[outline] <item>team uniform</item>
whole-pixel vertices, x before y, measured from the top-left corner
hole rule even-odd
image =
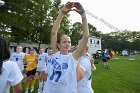
[[[76,72],[77,60],[74,59],[72,55],[73,54],[64,55],[60,54],[60,51],[57,52],[51,56],[50,61],[48,61],[47,68],[48,69],[46,71],[48,75],[47,80],[45,83],[43,93],[77,93],[77,81]]]
[[[35,76],[37,64],[38,56],[36,54],[30,55],[31,54],[26,54],[24,58],[25,61],[27,65],[26,68],[27,74],[26,72],[27,77],[30,77],[31,75]],[[34,90],[35,80],[36,79],[32,79],[31,81],[31,88],[30,92],[32,92]],[[24,93],[28,93],[29,88],[29,84],[30,82],[26,83],[28,82],[24,83],[26,84],[26,92]]]
[[[38,59],[37,70],[39,73],[39,75],[42,73],[44,73],[46,70],[46,65],[47,61],[46,57],[47,59],[47,54],[46,53],[42,53],[38,55]],[[41,77],[43,76],[39,76],[39,80],[39,84],[38,93],[41,93],[42,92],[43,82],[43,77],[41,80],[40,77]]]
[[[94,92],[91,85],[92,77],[92,66],[90,65],[92,65],[90,61],[90,57],[86,56],[82,56],[81,58],[80,56],[79,63],[80,61],[80,66],[84,71],[84,77],[78,82],[77,87],[77,92],[80,93],[94,93]]]
[[[46,59],[48,64],[48,62],[49,62],[52,56],[53,55],[47,55]],[[47,65],[47,64],[46,63],[46,65]]]
[[[47,55],[46,53],[42,53],[44,54],[39,54],[38,58],[37,71],[46,71],[46,65],[47,61],[46,63],[47,59],[46,61]]]
[[[21,52],[22,53],[18,53],[14,52],[16,53],[12,53],[9,59],[11,61],[12,61],[16,62],[20,70],[24,70],[24,64],[23,60],[25,55],[25,53]]]
[[[105,52],[102,52],[101,54],[102,62],[107,62],[106,55],[105,57]]]
[[[24,58],[24,60],[25,60],[27,65],[26,68],[27,73],[27,77],[31,75],[35,75],[36,71],[37,63],[38,57],[35,53],[34,55],[26,54]]]
[[[11,61],[5,61],[7,62],[3,62],[2,73],[0,76],[0,93],[10,93],[10,87],[12,84],[12,86],[16,85],[22,81],[23,77],[23,76],[19,68],[15,62]]]
[[[106,51],[105,54],[107,59],[111,59],[111,57],[108,51]]]

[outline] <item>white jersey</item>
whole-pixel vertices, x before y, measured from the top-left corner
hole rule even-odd
[[[9,92],[10,90],[10,86],[12,86],[16,85],[20,82],[22,81],[23,77],[23,76],[20,70],[15,62],[11,61],[5,61],[7,62],[3,62],[2,70],[2,74],[0,76],[0,93],[11,93]]]
[[[20,70],[23,70],[24,68],[24,61],[23,63],[24,59],[25,53],[21,52],[22,53],[18,53],[14,52],[16,53],[12,53],[9,60],[12,61],[16,62]]]
[[[47,55],[47,59],[46,57],[47,61],[48,62],[49,62],[52,56],[53,55]]]
[[[84,71],[84,77],[79,81],[77,85],[77,89],[78,93],[94,93],[94,92],[91,85],[92,73],[92,68],[90,60],[91,59],[87,56],[82,56],[82,58],[81,56],[79,60],[80,62],[80,66]]]
[[[63,55],[59,53],[61,52],[58,52],[52,55],[50,60],[47,65],[47,71],[46,71],[48,75],[47,80],[45,83],[43,93],[77,93],[77,81],[76,72],[77,60],[74,59],[72,55],[73,54]]]
[[[38,58],[37,71],[41,71],[39,70],[44,71],[46,70],[46,62],[47,54],[45,53],[41,54],[39,54]]]

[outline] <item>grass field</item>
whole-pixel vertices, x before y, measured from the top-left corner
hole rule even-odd
[[[140,56],[136,56],[134,57],[135,59],[134,61],[130,61],[125,58],[121,56],[120,56],[116,58],[118,58],[119,59],[115,59],[109,60],[109,69],[103,67],[100,61],[99,64],[96,64],[96,71],[93,72],[92,82],[92,86],[94,90],[94,93],[140,93]],[[31,93],[37,93],[38,84],[38,81],[37,80],[35,90],[35,91]],[[23,83],[23,89],[22,93],[24,93],[25,86]]]
[[[105,69],[107,68],[102,67],[101,63],[96,65],[97,68],[95,72],[93,72],[93,78],[92,85],[95,93],[140,93],[140,56],[135,56],[134,58],[136,59],[133,61],[127,60],[127,59],[121,56],[120,57],[116,57],[119,59],[114,59],[109,61],[109,65],[110,69]]]

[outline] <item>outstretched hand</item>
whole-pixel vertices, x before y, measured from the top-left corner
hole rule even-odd
[[[85,13],[85,11],[81,4],[78,2],[67,2],[63,7],[62,9],[61,9],[64,14],[68,13],[70,11],[75,11],[81,15],[81,14]],[[74,8],[74,9],[73,10],[73,8]]]
[[[73,6],[74,7],[77,9],[72,9],[75,11],[81,15],[81,14],[85,13],[85,11],[82,5],[78,2],[72,2],[74,3]]]
[[[73,2],[67,2],[63,7],[61,10],[64,14],[69,13],[67,12],[72,11],[73,6]]]

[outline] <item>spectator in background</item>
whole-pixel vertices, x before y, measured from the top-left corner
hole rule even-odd
[[[138,55],[138,51],[134,51],[134,55]]]
[[[127,50],[123,50],[122,53],[123,56],[127,57],[128,55],[128,51]]]
[[[115,57],[115,51],[113,50],[111,50],[111,53],[112,57]]]
[[[119,55],[118,51],[115,52],[117,56]]]

